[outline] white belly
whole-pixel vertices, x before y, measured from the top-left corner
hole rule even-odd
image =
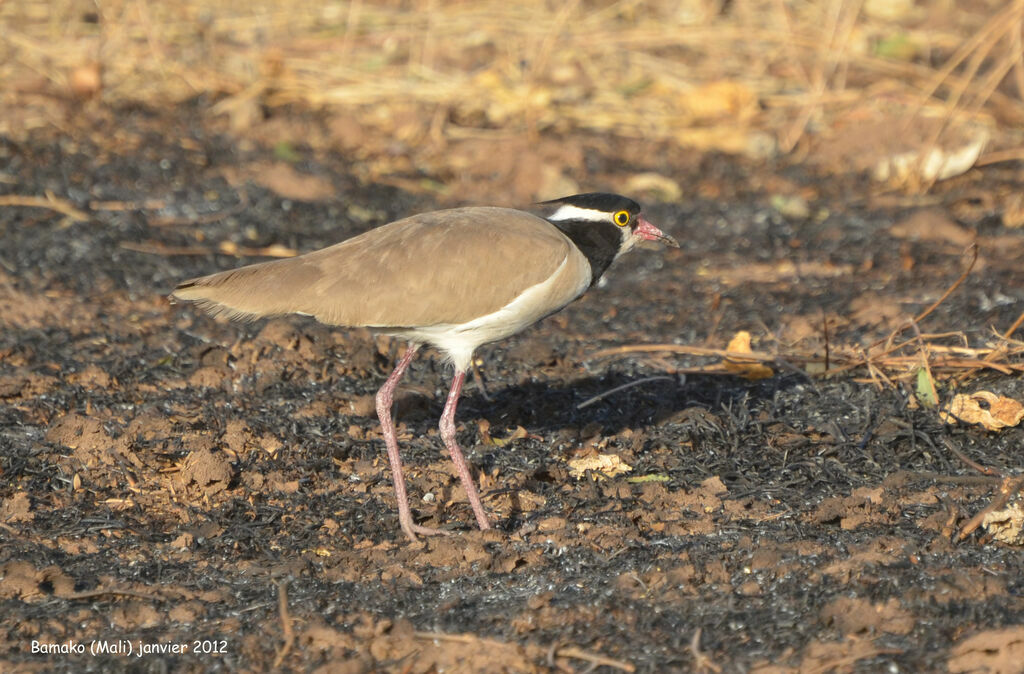
[[[459,371],[465,371],[470,364],[473,352],[481,345],[511,336],[548,315],[557,311],[581,295],[591,283],[591,272],[588,264],[570,265],[568,256],[550,277],[544,281],[528,288],[510,303],[496,311],[461,324],[441,324],[404,330],[386,331],[414,342],[431,344],[443,351]],[[573,273],[576,277],[568,285],[562,277],[567,273]]]

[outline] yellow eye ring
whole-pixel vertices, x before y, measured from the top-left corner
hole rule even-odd
[[[628,212],[624,210],[622,210],[615,213],[613,217],[614,223],[621,227],[625,226],[629,223],[630,217]]]

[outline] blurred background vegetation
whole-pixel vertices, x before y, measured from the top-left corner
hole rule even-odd
[[[272,146],[285,161],[296,144],[345,154],[362,180],[388,182],[443,197],[460,185],[460,197],[517,202],[572,191],[586,171],[584,148],[598,142],[633,175],[631,187],[675,201],[683,191],[666,166],[711,150],[763,160],[783,156],[831,172],[865,171],[884,184],[919,193],[975,165],[1024,158],[1024,1],[968,0],[668,0],[476,2],[335,0],[281,1],[8,0],[0,3],[0,134],[16,140],[40,130],[87,134],[94,117],[142,108],[172,115],[179,109],[244,142]],[[471,189],[498,179],[504,190]]]

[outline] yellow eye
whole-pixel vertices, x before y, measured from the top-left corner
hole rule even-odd
[[[627,225],[630,219],[630,216],[628,212],[624,210],[620,210],[614,214],[614,221],[618,226],[623,227]]]

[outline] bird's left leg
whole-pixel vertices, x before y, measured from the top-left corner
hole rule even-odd
[[[446,533],[440,530],[426,527],[414,523],[408,499],[392,412],[394,394],[400,380],[419,348],[417,344],[410,344],[403,356],[376,396],[376,407],[391,468],[399,512],[399,518],[401,529],[411,541],[416,542],[417,534],[430,535]]]

